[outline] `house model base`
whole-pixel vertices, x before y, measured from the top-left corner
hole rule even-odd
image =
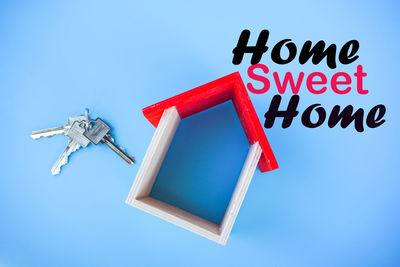
[[[126,203],[207,238],[211,240],[224,245],[227,241],[255,170],[258,164],[261,171],[267,171],[279,168],[244,86],[239,73],[234,73],[217,80],[143,109],[144,115],[157,127],[132,187],[127,198]],[[250,145],[250,149],[222,221],[219,225],[151,197],[150,193],[166,154],[180,122],[184,118],[229,100],[233,102]]]

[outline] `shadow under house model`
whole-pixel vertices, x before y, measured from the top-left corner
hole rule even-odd
[[[261,173],[279,168],[277,163],[239,73],[236,72],[150,106],[143,109],[144,116],[157,128],[155,132],[144,158],[126,201],[126,203],[221,244],[225,245],[257,165],[257,162]],[[230,100],[232,101],[250,145],[248,154],[222,221],[219,225],[183,210],[150,197],[150,193],[167,151],[179,124],[182,119]]]

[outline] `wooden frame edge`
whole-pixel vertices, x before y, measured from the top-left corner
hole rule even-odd
[[[251,145],[237,183],[234,190],[222,221],[219,225],[166,203],[160,201],[149,196],[155,180],[181,119],[175,106],[164,111],[164,112],[152,139],[127,198],[126,203],[181,227],[200,235],[220,244],[225,245],[229,236],[231,231],[260,158],[262,151],[260,144],[257,142]]]

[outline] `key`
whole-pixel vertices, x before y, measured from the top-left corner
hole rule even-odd
[[[30,136],[34,139],[38,139],[41,137],[50,137],[54,135],[62,134],[65,135],[67,131],[75,121],[84,121],[89,124],[88,112],[87,110],[85,115],[75,116],[69,118],[67,123],[63,126],[51,128],[35,131],[32,132]]]
[[[65,134],[66,130],[69,126],[67,123],[66,125],[58,127],[50,128],[42,130],[34,131],[32,132],[30,136],[34,139],[37,139],[41,137],[50,137],[54,135],[61,134]]]
[[[96,145],[99,143],[103,143],[110,147],[115,152],[127,162],[131,164],[134,163],[133,157],[128,156],[122,148],[116,145],[110,133],[111,127],[99,118],[93,121],[89,119],[89,111],[87,109],[85,115],[70,117],[67,123],[63,126],[31,132],[31,136],[33,139],[37,139],[41,137],[50,137],[57,134],[62,134],[67,136],[69,140],[67,146],[51,169],[52,174],[55,175],[60,173],[62,166],[68,163],[69,156],[75,151],[82,147],[86,147],[91,142]]]
[[[86,108],[85,115],[81,115],[77,116],[69,117],[68,122],[63,126],[45,129],[37,131],[33,131],[31,134],[32,139],[37,139],[41,137],[50,137],[57,134],[61,134],[66,135],[69,139],[68,145],[51,169],[53,175],[59,174],[61,170],[61,167],[67,163],[69,155],[78,149],[83,146],[86,147],[90,141],[82,135],[89,123],[89,112]]]
[[[56,175],[60,173],[61,171],[61,167],[68,163],[68,159],[71,154],[81,147],[75,140],[70,139],[68,144],[67,146],[56,162],[53,166],[51,170],[52,175]]]
[[[116,145],[110,133],[111,127],[107,124],[101,119],[97,118],[96,120],[92,121],[90,125],[86,129],[86,130],[83,134],[89,141],[95,145],[101,143],[105,144],[128,163],[133,165],[134,161],[134,158],[126,154],[124,150]]]
[[[52,174],[55,175],[59,174],[61,170],[61,167],[68,163],[68,159],[71,154],[77,150],[82,147],[86,147],[90,142],[83,134],[85,132],[88,121],[84,120],[78,121],[80,120],[75,120],[70,127],[66,132],[65,135],[69,137],[69,142],[67,146],[56,162],[53,166],[51,170]]]

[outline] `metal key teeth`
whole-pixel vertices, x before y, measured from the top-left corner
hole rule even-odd
[[[65,134],[66,130],[66,126],[62,126],[60,127],[56,127],[42,130],[34,131],[32,132],[30,136],[34,139],[38,139],[42,137],[51,137],[57,134]]]
[[[110,134],[106,134],[108,135],[104,136],[101,142],[105,144],[111,149],[118,155],[125,160],[128,164],[132,164],[136,162],[135,161],[133,157],[128,155],[125,151],[125,149],[123,149],[115,144],[110,138],[111,135]]]
[[[69,143],[57,161],[53,166],[51,170],[52,175],[56,175],[60,173],[61,171],[61,167],[67,164],[69,159],[69,156],[74,152],[83,146],[81,146],[81,145],[76,142],[72,140],[71,139]]]
[[[135,163],[135,158],[134,157],[129,155],[127,153],[127,152],[125,148],[120,146],[118,147],[126,154],[127,154],[128,156],[132,161],[133,162],[129,164]]]
[[[53,175],[60,173],[61,169],[61,167],[67,163],[68,161],[69,156],[75,151],[81,147],[85,147],[88,145],[89,141],[84,135],[83,137],[83,133],[85,130],[85,121],[75,121],[67,131],[66,134],[69,138],[69,142],[66,148],[59,158],[54,166],[53,165],[52,171]]]

